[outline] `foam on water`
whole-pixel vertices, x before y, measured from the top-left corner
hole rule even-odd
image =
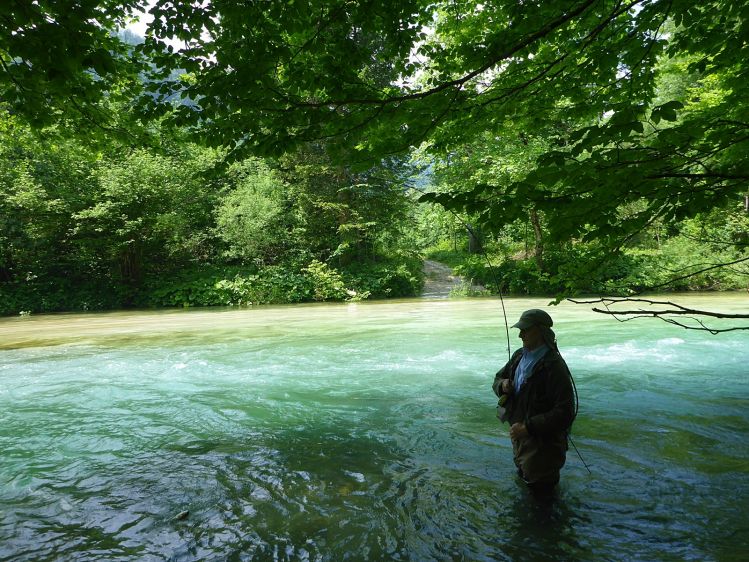
[[[684,340],[680,338],[673,337],[671,338],[666,338],[659,340],[658,340],[657,344],[661,346],[676,345],[680,345],[686,343],[685,340]]]

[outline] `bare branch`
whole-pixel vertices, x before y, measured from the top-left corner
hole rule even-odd
[[[567,300],[575,304],[600,304],[604,308],[592,307],[592,311],[611,316],[618,321],[623,322],[641,318],[658,318],[668,323],[687,329],[705,331],[715,334],[732,331],[749,330],[749,325],[724,328],[715,328],[706,325],[701,317],[706,317],[725,320],[749,320],[749,313],[727,313],[696,309],[683,306],[673,302],[631,297],[601,297],[590,300],[584,300],[568,298]],[[642,308],[629,310],[615,310],[611,306],[622,303],[642,303],[652,306],[668,307],[654,310]],[[684,322],[682,318],[694,321],[698,326],[690,325]]]
[[[708,267],[699,270],[688,274],[673,278],[665,282],[648,287],[648,290],[659,288],[669,285],[675,282],[695,276],[705,272],[724,267],[730,266],[749,261],[749,257],[745,257],[729,262],[716,264],[712,264]]]
[[[692,179],[698,180],[710,178],[713,179],[732,179],[745,180],[749,179],[749,175],[738,175],[714,173],[693,174],[687,173],[663,173],[661,174],[657,174],[646,176],[644,176],[644,179],[665,179],[669,178]]]

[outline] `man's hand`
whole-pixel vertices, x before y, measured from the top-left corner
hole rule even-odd
[[[512,381],[509,379],[503,379],[501,389],[502,387],[502,392],[505,394],[510,394],[512,393],[513,385]]]
[[[510,437],[514,440],[518,440],[526,438],[530,436],[524,423],[514,423],[510,428]]]

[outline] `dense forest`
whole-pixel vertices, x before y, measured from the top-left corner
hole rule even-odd
[[[415,2],[268,4],[235,8],[218,2],[198,7],[189,2],[91,2],[68,12],[53,3],[12,2],[0,11],[3,22],[0,48],[0,314],[141,307],[234,305],[415,296],[422,290],[424,258],[443,261],[490,292],[532,295],[631,295],[651,291],[749,289],[749,107],[749,7],[719,0],[696,6],[685,2],[437,3]],[[144,39],[123,30],[131,16],[148,8],[154,18]]]
[[[416,206],[404,188],[403,170],[396,161],[356,174],[330,163],[322,149],[312,146],[273,162],[250,157],[227,165],[222,151],[198,146],[180,138],[162,139],[158,148],[113,146],[96,150],[51,128],[35,134],[7,115],[1,132],[2,258],[0,262],[2,312],[88,310],[126,307],[231,305],[417,295],[421,285],[421,263],[411,226]]]

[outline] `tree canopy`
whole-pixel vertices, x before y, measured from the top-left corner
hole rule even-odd
[[[246,152],[279,154],[310,140],[335,139],[331,146],[343,152],[348,161],[367,161],[429,142],[438,150],[455,150],[478,133],[548,134],[555,138],[530,177],[505,190],[513,201],[543,197],[548,186],[565,183],[576,188],[557,195],[562,203],[575,202],[575,212],[589,216],[585,195],[598,184],[611,194],[608,205],[595,204],[604,236],[611,211],[624,197],[653,197],[653,213],[687,214],[711,197],[741,190],[748,174],[740,154],[745,153],[749,8],[745,3],[720,0],[698,3],[675,0],[585,0],[548,2],[408,1],[228,2],[156,1],[149,10],[154,19],[143,44],[132,48],[111,34],[145,1],[103,2],[9,2],[2,9],[0,93],[5,104],[36,122],[54,118],[54,109],[69,104],[83,108],[97,97],[119,95],[135,72],[148,77],[145,94],[133,90],[131,100],[147,117],[168,113],[171,120],[188,126],[209,142]],[[699,99],[656,99],[665,60],[677,60],[698,78],[704,95]],[[468,199],[481,200],[486,188],[478,185]],[[180,41],[185,47],[176,51],[166,41]],[[666,190],[675,194],[661,211]],[[494,209],[509,203],[501,196]],[[176,98],[190,101],[174,107]]]

